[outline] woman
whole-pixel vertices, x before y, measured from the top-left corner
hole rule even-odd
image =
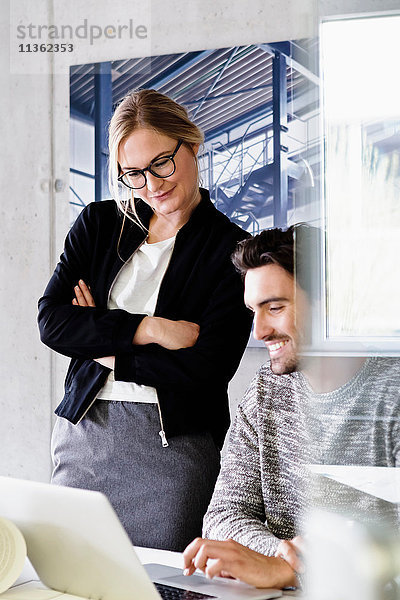
[[[244,305],[241,281],[229,259],[234,246],[247,235],[213,207],[207,191],[198,188],[197,150],[204,138],[183,107],[154,90],[142,90],[126,96],[113,114],[109,129],[110,185],[116,199],[88,205],[81,213],[67,237],[62,257],[39,303],[39,324],[42,341],[53,349],[72,358],[66,378],[64,398],[56,410],[57,418],[52,441],[54,468],[53,483],[99,490],[108,496],[134,544],[180,551],[201,531],[201,525],[219,470],[219,453],[229,422],[227,385],[236,370],[249,336],[250,317]],[[127,201],[120,199],[119,183],[131,194]]]

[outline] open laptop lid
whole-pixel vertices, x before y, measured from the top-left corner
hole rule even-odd
[[[160,596],[150,579],[174,587],[181,588],[185,598],[184,590],[200,592],[206,596],[226,600],[262,600],[281,596],[281,590],[261,590],[233,580],[208,580],[200,574],[185,578],[180,570],[162,565],[151,565],[145,570],[136,555],[130,540],[106,497],[98,492],[2,477],[0,477],[0,515],[9,519],[17,525],[25,537],[29,559],[43,583],[49,587],[62,592],[95,600],[159,600]]]
[[[130,600],[137,598],[144,600],[159,600],[159,595],[136,556],[130,540],[106,497],[102,493],[9,478],[0,477],[0,515],[9,519],[17,525],[25,537],[29,559],[44,584],[51,588],[74,595],[103,600]]]

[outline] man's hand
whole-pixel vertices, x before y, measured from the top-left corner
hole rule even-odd
[[[294,571],[286,561],[278,557],[269,557],[254,551],[232,540],[218,541],[196,538],[185,550],[183,554],[184,560],[184,575],[192,575],[197,568],[202,571],[210,578],[217,576],[232,577],[259,588],[280,588],[298,585]]]
[[[72,301],[72,304],[76,306],[89,307],[95,307],[95,303],[93,297],[89,288],[81,278],[75,288],[74,286],[75,297]]]
[[[178,321],[171,320],[159,317],[152,317],[146,316],[141,322],[137,329],[133,340],[133,344],[138,345],[144,345],[152,343],[156,343],[165,348],[170,350],[174,350],[191,347],[195,344],[198,338],[200,329],[198,324],[182,320]]]
[[[304,550],[305,550],[304,543],[304,539],[300,535],[290,540],[282,540],[279,545],[275,554],[275,556],[284,559],[292,568],[292,569],[298,573],[304,573],[305,569],[303,560]]]

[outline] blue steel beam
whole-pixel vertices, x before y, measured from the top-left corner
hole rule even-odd
[[[228,58],[222,66],[218,73],[214,79],[211,85],[201,100],[200,103],[195,110],[192,116],[193,120],[201,109],[208,96],[210,95],[215,88],[227,69],[238,51],[239,47],[235,47],[230,54]]]
[[[194,87],[195,88],[218,74],[221,68],[220,66],[214,66],[213,68],[209,69],[196,77],[192,78],[191,82],[185,85],[178,90],[172,97],[176,97],[184,95],[191,91]],[[251,52],[251,46],[247,46],[245,47],[241,47],[237,53],[233,61],[234,62],[243,58],[249,53]],[[220,51],[213,51],[218,53],[218,59],[220,56]]]
[[[107,180],[107,161],[108,157],[107,140],[107,135],[108,126],[112,113],[112,91],[111,62],[95,63],[94,85],[95,89],[94,117],[95,127],[95,201],[100,201],[109,195]]]
[[[204,50],[206,51],[191,52],[185,55],[172,66],[161,74],[151,79],[146,82],[146,87],[149,88],[159,89],[181,74],[207,57],[215,51],[213,50]]]
[[[78,199],[79,203],[70,201],[70,204],[77,205],[75,206],[85,207],[85,203],[84,202],[71,186],[69,186],[69,188],[76,198]]]
[[[300,64],[304,69],[308,69],[314,77],[317,73],[316,70],[310,66],[311,62],[314,62],[314,53],[312,53],[303,48],[293,41],[288,41],[284,42],[276,42],[263,45],[271,49],[269,50],[273,52],[277,51],[282,53],[288,58],[292,59],[296,64]]]
[[[260,90],[272,89],[272,84],[267,84],[265,85],[255,86],[251,88],[247,88],[241,89],[235,91],[222,93],[218,93],[217,95],[211,95],[203,100],[207,101],[215,100],[228,97],[236,96],[240,94],[249,93]],[[194,100],[185,100],[185,105],[199,104],[203,98],[199,98]]]
[[[79,107],[76,105],[71,104],[70,111],[70,116],[88,124],[93,125],[93,119],[88,113],[84,112],[84,111],[83,107]]]
[[[272,111],[270,106],[264,104],[259,107],[222,124],[219,126],[205,132],[205,141],[209,141],[217,137],[222,134],[230,132],[234,128],[247,124],[253,120],[257,120],[263,116],[268,117]]]
[[[292,56],[291,46],[289,42],[282,42],[284,43],[268,44],[259,44],[258,47],[274,57],[277,52],[284,55],[287,59],[287,64],[291,67],[296,71],[302,75],[309,81],[317,86],[321,85],[320,84],[320,79],[317,74],[316,74],[303,64],[301,63]]]
[[[227,121],[220,125],[209,130],[205,130],[206,141],[209,141],[218,136],[225,133],[226,134],[235,128],[248,123],[254,119],[254,121],[264,116],[268,118],[272,113],[273,102],[268,102],[262,104],[253,110],[237,116],[229,121]],[[292,90],[288,92],[288,98],[292,103],[302,96],[304,92],[304,88],[299,89],[294,94]],[[288,118],[296,118],[296,115],[292,115],[288,110]]]
[[[287,147],[283,144],[285,131],[287,133],[287,89],[286,66],[286,57],[279,52],[276,52],[273,61],[273,175],[274,197],[274,227],[285,227],[287,223],[288,193],[287,154]]]
[[[87,178],[95,179],[95,176],[91,174],[74,168],[70,168],[70,172]]]
[[[206,141],[208,142],[224,133],[229,134],[232,129],[246,124],[250,121],[259,119],[262,117],[269,117],[272,113],[272,102],[268,102],[259,106],[253,110],[238,116],[212,129],[205,130]],[[295,92],[291,91],[288,94],[288,100],[292,104],[304,95],[304,87]],[[291,120],[297,118],[296,114],[300,114],[304,107],[301,107],[300,113],[297,109],[295,114],[291,114],[288,106],[288,119]],[[310,107],[311,109],[314,105],[310,102]]]
[[[308,79],[317,85],[318,85],[319,69],[318,52],[317,48],[318,46],[316,38],[314,48],[305,49],[294,41],[286,42],[278,42],[269,44],[272,49],[279,51],[286,55],[292,61],[288,61],[288,65],[291,66],[300,72]]]

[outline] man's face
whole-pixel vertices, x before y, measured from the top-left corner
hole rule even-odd
[[[245,277],[245,303],[254,313],[254,325],[253,334],[255,338],[264,342],[269,352],[272,371],[278,375],[290,373],[296,370],[298,366],[298,355],[300,339],[299,326],[299,317],[303,321],[307,300],[305,293],[296,285],[293,277],[283,268],[274,264],[268,265],[249,270]]]

